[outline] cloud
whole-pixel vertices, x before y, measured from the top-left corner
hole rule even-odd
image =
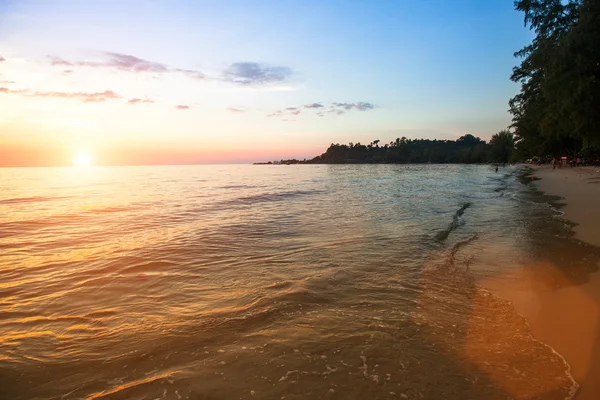
[[[50,61],[50,65],[53,66],[64,66],[71,67],[75,65],[72,63],[55,56],[49,55],[47,57]]]
[[[3,62],[7,60],[4,58],[5,57],[0,56],[0,62]]]
[[[166,65],[160,63],[144,60],[134,56],[117,53],[107,52],[106,54],[111,58],[106,64],[107,66],[111,66],[121,70],[137,72],[147,72],[161,73],[169,71]]]
[[[63,75],[69,75],[73,73],[75,71],[68,69],[64,70],[62,72]]]
[[[281,66],[272,66],[261,64],[254,62],[240,62],[232,64],[223,71],[223,76],[226,81],[243,85],[255,86],[266,85],[283,82],[290,78],[292,74],[292,70],[290,68]]]
[[[278,110],[272,113],[267,115],[267,117],[281,116],[282,115],[282,111],[280,110]]]
[[[25,95],[28,97],[55,98],[74,99],[89,103],[96,102],[103,102],[107,100],[122,99],[123,97],[110,90],[106,90],[102,92],[69,92],[55,91],[45,92],[39,91],[33,92],[28,89],[11,90],[5,87],[0,87],[0,93],[15,94]],[[149,103],[154,103],[152,99],[132,98],[127,101],[128,104]],[[190,108],[186,106],[180,106],[185,108],[181,108],[184,109]]]
[[[184,75],[193,79],[197,79],[202,80],[200,79],[205,79],[206,77],[202,72],[194,70],[182,69],[174,69],[173,71],[179,72],[184,74]]]
[[[247,111],[247,109],[243,108],[228,107],[227,110],[234,113],[243,113]]]
[[[187,105],[178,105],[174,107],[177,109],[180,110],[187,110],[191,108]]]
[[[286,122],[296,122],[296,120],[292,119],[281,119],[281,121]]]
[[[17,82],[14,81],[4,80],[0,80],[0,84],[13,84]]]
[[[356,108],[361,111],[366,111],[371,110],[376,107],[373,104],[365,102],[360,102],[355,104],[355,108]]]
[[[284,112],[293,115],[299,115],[302,108],[310,110],[313,109],[318,117],[323,117],[329,114],[333,113],[337,115],[342,115],[352,110],[367,111],[376,108],[372,103],[364,102],[349,103],[335,102],[331,103],[327,108],[320,102],[306,104],[300,107],[286,107],[280,110],[275,111],[272,113],[267,115],[268,117],[281,116]]]
[[[123,97],[109,90],[107,90],[103,92],[88,93],[84,92],[36,92],[31,95],[33,97],[45,97],[68,98],[77,99],[86,102],[102,102],[108,99],[119,99]]]
[[[131,55],[112,52],[104,52],[103,54],[106,59],[102,61],[71,61],[52,55],[47,56],[50,61],[50,65],[64,67],[91,67],[106,68],[137,73],[181,73],[193,79],[204,79],[205,75],[199,71],[186,69],[170,68],[165,64],[142,59]]]
[[[127,104],[149,103],[154,103],[154,101],[149,99],[146,99],[135,98],[128,100]]]
[[[29,91],[28,89],[12,90],[9,89],[5,87],[0,87],[0,93],[13,94],[21,94],[25,93]]]
[[[335,102],[331,105],[332,107],[345,108],[343,109],[350,111],[348,110],[356,109],[360,111],[366,111],[374,109],[376,107],[372,104],[367,102],[347,103],[341,103]]]
[[[321,104],[319,103],[314,103],[310,104],[304,105],[304,108],[321,108],[325,107]]]
[[[335,102],[331,104],[333,105],[331,106],[336,107],[341,107],[347,110],[352,110],[350,109],[354,108],[354,104],[352,103],[337,103]]]

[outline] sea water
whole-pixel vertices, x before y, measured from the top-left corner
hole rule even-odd
[[[532,336],[526,319],[517,313],[510,303],[486,290],[485,281],[528,267],[541,257],[569,256],[572,281],[585,280],[596,254],[570,239],[570,229],[547,199],[534,191],[521,167],[503,167],[496,173],[491,166],[447,165],[331,165],[233,166],[175,166],[0,169],[0,399],[108,398],[121,399],[465,399],[566,399],[577,389],[564,358]],[[554,284],[540,273],[542,285]]]

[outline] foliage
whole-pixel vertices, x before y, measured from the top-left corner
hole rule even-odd
[[[282,163],[307,163],[311,164],[320,163],[331,163],[335,164],[352,163],[485,163],[489,161],[489,145],[481,139],[470,134],[466,134],[455,141],[449,140],[410,139],[402,137],[380,147],[380,140],[376,140],[367,145],[359,143],[339,144],[331,144],[325,153],[310,160],[303,161],[293,160],[281,160]],[[514,150],[510,147],[509,154]]]
[[[600,147],[600,0],[517,0],[514,8],[524,13],[524,23],[536,34],[532,43],[514,54],[522,60],[521,64],[513,69],[511,80],[521,83],[521,91],[509,101],[509,109],[512,113],[517,145],[517,154],[524,157],[563,153],[576,154],[583,150],[590,151]]]
[[[515,148],[515,142],[514,138],[513,133],[507,130],[503,130],[498,133],[494,134],[491,139],[489,145],[489,156],[491,161],[498,162],[507,162],[510,160]]]

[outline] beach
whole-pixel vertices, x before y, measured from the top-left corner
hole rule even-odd
[[[600,398],[600,315],[600,274],[596,272],[590,273],[584,283],[573,283],[559,266],[564,260],[555,258],[550,260],[541,260],[545,275],[552,275],[554,281],[559,282],[556,289],[544,287],[534,280],[531,274],[517,273],[517,277],[509,278],[514,282],[519,281],[518,289],[499,288],[504,280],[488,284],[513,303],[518,312],[528,319],[534,336],[542,342],[552,347],[563,356],[571,367],[571,374],[580,385],[576,398],[586,400]],[[548,195],[560,197],[558,209],[564,213],[560,218],[573,222],[574,239],[596,246],[600,246],[600,209],[597,204],[600,197],[600,169],[596,167],[564,168],[557,168],[553,170],[551,166],[532,167],[536,188]]]

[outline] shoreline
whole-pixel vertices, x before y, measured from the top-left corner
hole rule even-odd
[[[600,399],[600,315],[600,271],[595,271],[589,275],[587,282],[581,285],[565,288],[549,294],[541,301],[554,310],[554,322],[548,320],[548,316],[533,316],[535,321],[532,325],[534,335],[553,347],[566,358],[571,366],[571,373],[580,386],[576,399]],[[575,239],[600,247],[600,208],[598,204],[600,197],[600,169],[596,167],[569,167],[553,169],[549,167],[533,167],[533,174],[540,179],[536,183],[537,188],[547,194],[562,197],[565,204],[560,210],[565,213],[561,217],[577,224],[573,228]]]
[[[563,283],[556,289],[540,286],[536,279],[523,268],[510,277],[510,282],[488,282],[490,289],[511,302],[518,313],[522,315],[528,320],[533,336],[538,340],[552,348],[564,358],[570,366],[570,373],[580,386],[575,398],[577,400],[595,400],[600,398],[600,326],[600,261],[596,260],[597,270],[589,274],[585,283],[576,284],[557,267],[565,260],[540,260],[546,270]],[[600,197],[600,167],[569,167],[553,169],[546,165],[530,167],[535,180],[535,188],[546,195],[560,197],[560,218],[574,224],[572,228],[574,239],[600,248],[600,208],[598,204]]]

